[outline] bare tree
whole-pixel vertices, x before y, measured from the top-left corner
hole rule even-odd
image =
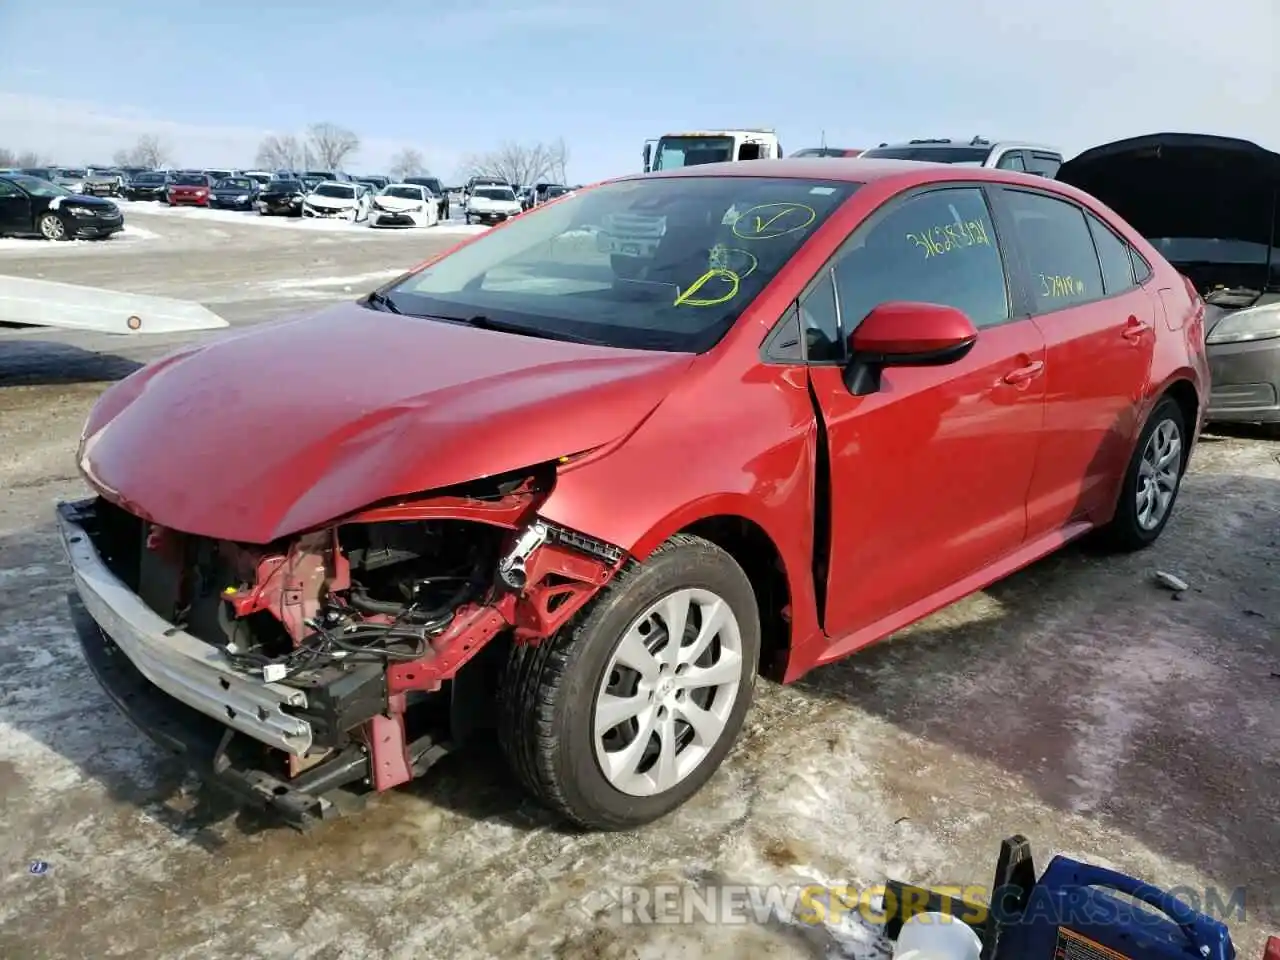
[[[304,151],[296,136],[291,135],[269,135],[260,142],[255,161],[260,167],[270,170],[299,170],[305,162]]]
[[[569,151],[563,137],[558,137],[550,147],[551,157],[551,178],[560,184],[567,184],[567,167],[569,160]]]
[[[169,163],[170,151],[160,138],[154,135],[142,135],[132,148],[119,150],[114,154],[113,161],[117,166],[139,166],[154,169]]]
[[[397,153],[393,159],[390,169],[390,175],[399,181],[408,176],[419,176],[428,174],[421,152],[413,148],[406,147]]]
[[[14,165],[21,168],[38,167],[44,166],[44,160],[41,155],[34,151],[27,150],[17,154],[16,161]]]
[[[340,170],[344,162],[359,150],[360,139],[354,132],[329,122],[311,124],[308,130],[308,146],[312,155],[323,168],[329,170]]]
[[[469,157],[463,164],[463,176],[487,176],[501,178],[514,185],[522,185],[558,178],[562,183],[568,156],[567,148],[562,139],[551,145],[540,143],[525,146],[508,141],[493,152]]]
[[[0,166],[5,168],[18,166],[17,157],[14,151],[0,146]]]

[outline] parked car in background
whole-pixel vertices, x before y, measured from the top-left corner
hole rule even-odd
[[[572,192],[569,187],[561,184],[548,184],[543,190],[539,199],[535,199],[537,204],[545,203],[568,194]]]
[[[1064,160],[1060,151],[1051,146],[1015,141],[992,142],[980,137],[974,137],[968,140],[936,139],[916,139],[903,144],[882,144],[878,147],[863,151],[860,156],[865,159],[897,159],[1009,170],[1053,178]]]
[[[372,197],[368,219],[369,227],[434,227],[439,221],[437,198],[429,189],[422,185],[406,183],[396,183],[387,186]]]
[[[82,194],[93,196],[120,196],[124,183],[124,174],[117,168],[106,168],[90,167],[86,171],[82,184]]]
[[[464,203],[470,196],[477,187],[488,186],[505,187],[514,190],[511,184],[501,177],[481,176],[471,176],[464,186],[462,192]]]
[[[425,187],[432,193],[436,200],[437,208],[437,219],[444,222],[450,218],[450,200],[449,193],[438,178],[430,176],[408,176],[401,182]]]
[[[256,207],[261,215],[301,216],[303,199],[310,189],[300,180],[294,179],[274,179],[259,192],[256,199]]]
[[[319,182],[353,182],[354,178],[349,174],[339,171],[308,170],[304,172],[304,176],[311,178],[319,178]]]
[[[165,201],[169,206],[190,205],[208,207],[213,183],[212,178],[205,172],[181,172],[170,175],[166,190]]]
[[[56,241],[75,239],[104,239],[123,229],[123,217],[118,206],[109,200],[76,194],[50,181],[21,174],[0,177],[0,235],[33,235]]]
[[[860,148],[843,148],[822,146],[824,147],[808,148],[802,149],[790,155],[793,158],[816,157],[826,158],[843,157],[856,157],[865,152]]]
[[[522,207],[509,185],[478,185],[473,187],[471,193],[465,202],[464,215],[466,223],[496,224],[523,213]]]
[[[530,210],[534,205],[534,187],[527,187],[517,192],[517,198],[521,205],[522,210]]]
[[[308,192],[314,189],[321,183],[328,182],[323,178],[312,175],[302,175],[298,178],[306,187]]]
[[[304,197],[302,205],[302,214],[304,218],[343,218],[356,222],[368,219],[372,195],[365,185],[353,182],[322,181]]]
[[[219,180],[214,183],[209,194],[209,207],[214,208],[241,210],[253,210],[259,188],[256,180],[247,176],[237,176]]]
[[[200,171],[208,176],[212,182],[228,178],[236,175],[236,171],[228,169],[205,169]]]
[[[166,744],[243,742],[258,749],[211,754],[178,749],[210,777],[306,825],[341,809],[326,792],[347,783],[391,790],[488,725],[527,792],[581,827],[618,831],[655,821],[693,798],[732,751],[761,674],[785,683],[852,654],[1089,533],[1119,551],[1152,546],[1169,523],[1209,393],[1201,301],[1157,249],[1097,200],[1060,182],[1002,171],[914,163],[832,164],[779,160],[741,177],[715,164],[598,185],[481,234],[355,303],[193,344],[107,388],[89,415],[75,459],[94,496],[58,507],[59,534],[81,602],[72,609],[86,660],[118,706]],[[583,229],[659,216],[664,230],[631,282],[579,238]]]
[[[30,168],[22,168],[16,172],[28,176],[33,177],[51,182],[56,182],[57,174],[56,168],[46,167],[34,167]]]
[[[122,195],[125,199],[141,201],[151,201],[164,199],[168,183],[168,178],[166,174],[161,172],[148,171],[134,174],[127,179],[122,190]]]
[[[84,183],[87,171],[82,168],[52,168],[52,182],[76,194],[84,194]]]
[[[253,179],[260,189],[265,187],[273,179],[273,175],[270,171],[254,170],[247,170],[236,175],[246,177]]]
[[[375,194],[393,182],[392,178],[381,175],[360,175],[353,178],[356,182],[360,182],[370,186]]]
[[[1188,279],[1205,301],[1205,329],[1212,385],[1206,416],[1210,422],[1259,423],[1280,439],[1280,205],[1280,155],[1249,141],[1210,135],[1164,133],[1135,137],[1095,147],[1064,163],[1056,177],[1091,194],[1122,216]]]

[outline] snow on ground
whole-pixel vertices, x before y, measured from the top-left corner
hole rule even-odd
[[[255,295],[269,296],[275,298],[291,298],[312,299],[318,294],[336,293],[335,288],[340,288],[342,293],[365,293],[404,273],[403,269],[390,269],[346,276],[329,276],[310,278],[294,278],[261,282],[254,285]]]
[[[319,231],[371,231],[367,222],[353,223],[343,219],[324,219],[259,215],[257,212],[202,208],[193,206],[180,206],[170,207],[159,203],[144,201],[115,200],[127,216],[131,212],[149,216],[153,215],[211,222],[221,222],[287,229]],[[379,228],[379,232],[413,235],[423,230],[436,234],[455,234],[465,235],[485,232],[489,227],[446,221],[434,227],[414,229]]]
[[[158,239],[160,234],[127,223],[121,231],[104,240],[86,240],[52,241],[37,237],[0,237],[0,251],[14,250],[33,254],[81,248],[92,246],[98,248],[108,245],[117,245],[127,242]]]

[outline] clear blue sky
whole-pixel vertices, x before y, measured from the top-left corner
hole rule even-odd
[[[962,0],[870,5],[851,0],[634,0],[609,4],[576,0],[377,2],[184,3],[0,0],[0,146],[37,150],[64,164],[103,161],[145,132],[160,132],[181,164],[248,164],[263,133],[299,131],[309,122],[328,120],[354,129],[366,143],[350,169],[381,171],[401,145],[423,149],[436,173],[451,179],[464,155],[491,150],[504,140],[532,142],[563,136],[570,149],[570,179],[586,181],[637,170],[644,139],[689,126],[773,126],[788,152],[820,142],[859,147],[910,136],[983,136],[1047,140],[1071,151],[1122,136],[1168,129],[1226,133],[1280,146],[1280,87],[1275,78],[1280,12],[1277,0],[1078,0],[1075,4]],[[1250,42],[1212,41],[1224,31]]]

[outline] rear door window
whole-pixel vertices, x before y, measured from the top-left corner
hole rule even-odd
[[[1028,172],[1050,178],[1055,177],[1062,163],[1062,158],[1054,154],[1033,151],[1026,154],[1026,167]]]
[[[1002,169],[1023,172],[1027,170],[1024,160],[1024,155],[1022,151],[1012,150],[1002,155],[996,165],[998,169]]]
[[[1091,214],[1085,214],[1094,242],[1101,267],[1104,292],[1108,295],[1117,294],[1133,288],[1135,284],[1134,272],[1129,245],[1119,237],[1099,219]]]
[[[1072,203],[1042,194],[1019,190],[1003,190],[1003,196],[1013,222],[1014,237],[1029,275],[1029,289],[1037,313],[1046,313],[1098,299],[1104,295],[1101,267],[1084,211]]]

